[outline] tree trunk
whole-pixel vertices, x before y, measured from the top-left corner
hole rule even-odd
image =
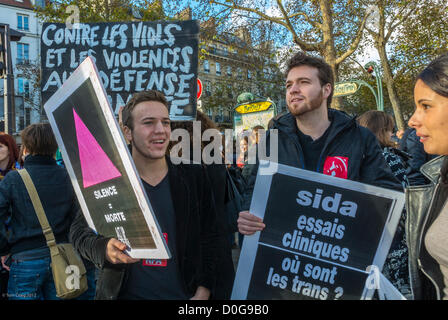
[[[336,110],[341,110],[343,106],[342,105],[342,97],[333,97],[332,100],[331,104],[331,108],[338,109]],[[334,82],[332,90],[334,94],[334,92],[336,83],[339,82],[338,70],[338,66],[335,64],[331,65],[330,66],[332,67]]]
[[[385,29],[384,7],[380,6],[380,11],[381,13],[379,23],[379,32],[376,36],[375,42],[380,58],[381,64],[383,68],[383,75],[385,80],[390,101],[391,102],[398,130],[404,130],[405,128],[404,121],[400,106],[398,97],[395,86],[392,71],[388,59],[386,50]]]
[[[333,24],[331,8],[331,2],[327,0],[319,0],[322,17],[322,22],[323,44],[321,47],[320,53],[324,59],[330,66],[332,69],[335,84],[339,79],[338,74],[338,66],[336,63],[337,56],[334,44],[333,28]],[[332,102],[331,107],[340,110],[341,108],[341,98],[333,98]],[[334,93],[334,87],[333,90]]]
[[[387,58],[387,54],[384,47],[379,50],[381,62],[384,70],[384,79],[386,83],[389,98],[392,105],[393,110],[397,126],[399,130],[405,130],[405,124],[401,110],[398,97],[395,86],[392,72]]]

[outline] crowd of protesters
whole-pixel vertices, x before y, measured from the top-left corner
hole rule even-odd
[[[170,140],[172,130],[179,128],[187,130],[193,140],[193,126],[191,122],[170,122],[169,105],[164,95],[157,91],[144,91],[135,94],[120,112],[119,121],[144,188],[172,256],[161,266],[155,267],[125,254],[126,245],[118,240],[98,234],[89,228],[75,196],[71,182],[57,149],[57,144],[49,124],[33,124],[22,131],[20,150],[11,135],[0,133],[0,251],[2,266],[2,298],[13,299],[43,300],[58,299],[51,270],[50,251],[30,197],[17,170],[26,169],[33,181],[57,243],[71,243],[83,260],[88,274],[88,290],[76,299],[122,299],[126,300],[163,299],[229,300],[235,276],[231,247],[242,246],[242,239],[266,228],[263,220],[249,212],[259,161],[248,163],[249,146],[258,147],[260,126],[251,128],[253,136],[242,140],[241,148],[233,164],[174,163],[169,155],[174,147]],[[418,76],[414,87],[415,111],[408,123],[410,128],[393,139],[394,119],[383,111],[369,111],[355,118],[329,107],[333,97],[334,79],[330,66],[321,59],[298,53],[288,61],[285,77],[288,112],[271,119],[269,127],[278,130],[278,163],[385,188],[406,192],[406,203],[382,272],[407,299],[448,299],[448,177],[448,53],[431,62]],[[202,131],[217,127],[205,114],[197,112]],[[268,154],[271,148],[268,130],[265,141]],[[192,158],[193,152],[177,155]],[[234,234],[240,234],[237,245]]]

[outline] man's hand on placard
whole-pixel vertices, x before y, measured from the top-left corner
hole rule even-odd
[[[251,235],[258,231],[262,231],[265,227],[265,224],[264,224],[262,219],[252,214],[248,211],[243,211],[239,213],[239,217],[237,221],[238,225],[238,229],[241,234],[246,235]]]
[[[210,297],[210,290],[202,286],[199,286],[196,291],[195,294],[190,300],[208,300]]]
[[[134,263],[139,261],[139,259],[135,259],[130,257],[126,254],[123,252],[126,248],[125,244],[116,239],[113,238],[108,241],[106,249],[106,259],[113,264],[126,263]]]

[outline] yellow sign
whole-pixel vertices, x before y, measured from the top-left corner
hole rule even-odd
[[[243,114],[257,112],[268,110],[272,105],[272,102],[268,101],[264,101],[260,102],[252,103],[238,106],[235,110],[236,111],[241,114]]]
[[[348,95],[353,94],[358,90],[358,84],[353,82],[345,82],[337,84],[336,83],[333,96],[335,97]]]

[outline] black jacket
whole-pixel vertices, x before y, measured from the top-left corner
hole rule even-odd
[[[399,190],[402,190],[400,183],[394,176],[382,155],[382,151],[376,138],[371,131],[358,125],[355,118],[351,118],[343,112],[332,109],[328,110],[329,119],[332,123],[329,133],[319,159],[318,165],[314,171],[323,173],[327,157],[343,157],[347,158],[347,179],[377,186]],[[304,169],[304,158],[297,131],[297,127],[295,118],[290,112],[275,121],[272,129],[278,129],[278,163],[299,168]],[[247,164],[243,170],[243,174],[246,178],[246,186],[244,197],[243,209],[249,209],[254,185],[258,167],[258,164],[253,165]],[[270,132],[266,135],[267,143],[267,153],[270,154]]]
[[[211,191],[211,185],[201,165],[174,165],[168,160],[169,171],[168,172],[174,209],[176,217],[176,246],[181,277],[186,292],[193,296],[198,286],[204,286],[213,292],[216,276],[217,245],[220,237],[217,232],[215,207]],[[95,234],[88,226],[80,210],[70,230],[70,240],[81,255],[94,263],[100,270],[95,300],[111,300],[117,298],[125,278],[128,265],[124,264],[113,265],[106,260],[105,256],[107,243],[110,239]]]
[[[438,157],[421,166],[421,172],[429,179],[430,183],[423,186],[411,186],[406,189],[406,208],[408,213],[406,224],[406,236],[409,253],[409,270],[412,293],[415,300],[432,300],[436,299],[440,300],[443,298],[444,278],[438,263],[428,252],[424,244],[424,239],[429,228],[439,215],[448,196],[448,157]]]
[[[46,241],[30,198],[23,181],[17,171],[10,171],[0,183],[0,255],[13,254],[46,246]],[[76,212],[77,203],[69,176],[65,169],[57,165],[52,157],[28,155],[25,160],[24,166],[30,174],[55,237],[57,243],[68,242],[69,229]],[[5,221],[11,213],[9,239],[6,238]]]
[[[219,275],[216,280],[215,291],[212,298],[216,300],[226,300],[230,299],[235,276],[235,272],[233,263],[230,237],[233,236],[233,232],[230,231],[228,213],[225,206],[227,182],[227,176],[225,164],[211,164],[209,165],[204,165],[207,174],[210,180],[212,186],[213,196],[216,207],[218,226],[218,231],[220,236],[217,248],[218,256],[218,260],[216,272]]]

